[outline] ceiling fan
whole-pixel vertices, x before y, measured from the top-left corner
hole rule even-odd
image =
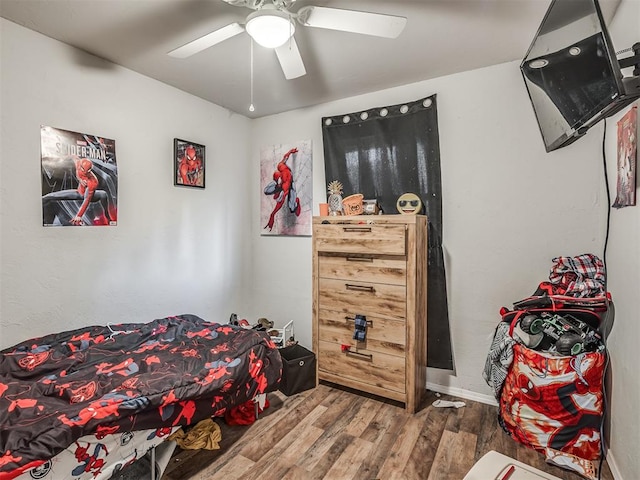
[[[245,31],[260,45],[274,49],[286,79],[293,79],[306,74],[304,64],[294,37],[295,23],[305,26],[343,31],[388,38],[397,38],[405,27],[407,19],[403,17],[383,14],[316,6],[305,6],[294,12],[289,10],[297,0],[222,0],[229,4],[254,10],[246,19],[244,24],[234,22],[199,38],[169,52],[168,55],[177,58],[186,58],[224,41]]]

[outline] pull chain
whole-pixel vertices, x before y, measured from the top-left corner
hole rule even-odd
[[[291,16],[289,16],[289,41],[288,39],[289,46],[290,51],[294,32],[293,28],[293,24]]]
[[[250,39],[250,50],[250,101],[249,112],[255,112],[254,102],[253,104],[254,96],[254,50],[253,39]]]

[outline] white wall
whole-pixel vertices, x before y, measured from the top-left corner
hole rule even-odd
[[[637,206],[612,210],[609,242],[607,252],[608,288],[612,293],[616,308],[615,324],[608,342],[611,363],[609,389],[610,413],[609,445],[613,455],[614,468],[621,474],[619,478],[630,479],[640,478],[640,457],[638,453],[640,442],[640,381],[638,353],[640,342],[640,320],[638,315],[640,311],[640,198],[637,198]],[[627,48],[640,41],[640,1],[623,0],[609,28],[609,32],[616,51]],[[607,140],[606,147],[609,181],[613,203],[616,196],[617,160],[617,121],[627,112],[628,108],[607,121]],[[626,69],[626,75],[632,75],[631,69]],[[619,56],[623,58],[629,56],[631,52]],[[640,173],[636,180],[640,181]],[[636,190],[637,197],[640,193]]]
[[[64,329],[111,322],[143,322],[173,314],[194,313],[207,319],[225,322],[244,296],[243,287],[251,265],[243,254],[249,250],[248,221],[241,221],[250,201],[242,194],[251,166],[248,161],[250,120],[158,82],[89,55],[0,18],[2,49],[0,183],[1,244],[0,349],[26,339]],[[117,227],[42,227],[40,174],[40,124],[114,138],[119,172],[118,221]],[[207,145],[206,186],[205,190],[173,187],[172,152],[174,137]]]

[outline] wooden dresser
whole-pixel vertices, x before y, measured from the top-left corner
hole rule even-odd
[[[313,217],[313,348],[317,357],[318,379],[323,380],[402,402],[411,414],[416,411],[426,390],[427,218],[420,215],[373,215],[359,216]],[[354,340],[356,315],[366,316],[366,332],[364,341]]]

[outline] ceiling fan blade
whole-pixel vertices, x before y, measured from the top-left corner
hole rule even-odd
[[[186,58],[232,37],[245,31],[243,27],[236,22],[228,25],[199,38],[173,50],[167,53],[170,56],[176,58]]]
[[[296,42],[294,37],[291,37],[285,44],[275,49],[277,57],[284,73],[286,79],[288,80],[297,78],[306,74],[306,70]]]
[[[298,18],[303,25],[320,28],[336,30],[389,38],[394,38],[398,37],[405,27],[407,20],[405,17],[359,11],[338,9],[326,7],[310,6],[301,8],[298,12]]]

